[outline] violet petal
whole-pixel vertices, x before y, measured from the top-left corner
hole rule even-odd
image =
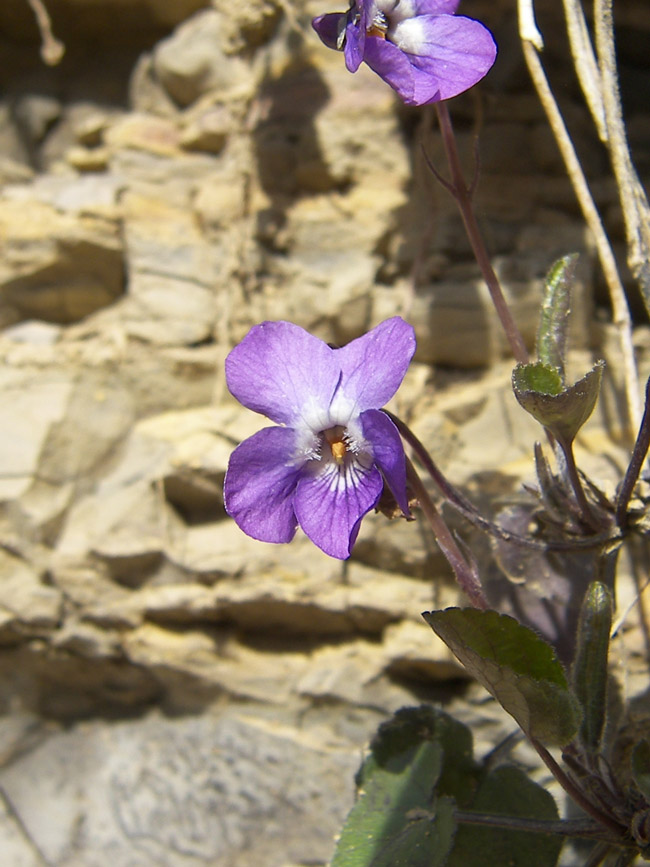
[[[396,316],[381,323],[370,331],[334,352],[342,370],[340,398],[355,404],[355,415],[371,408],[376,409],[381,407],[391,399],[400,386],[416,348],[414,329],[400,317]],[[334,414],[339,394],[332,401],[332,410]]]
[[[468,89],[485,76],[495,61],[497,49],[491,34],[480,22],[460,16],[440,15],[426,15],[402,21],[394,29],[391,38],[396,46],[406,54],[413,66],[413,98],[417,104],[451,98]]]
[[[371,444],[374,459],[379,468],[404,515],[410,516],[406,486],[406,463],[404,450],[399,432],[394,424],[388,416],[379,410],[371,409],[364,412],[361,416],[362,429],[364,436]]]
[[[269,427],[263,429],[241,443],[231,454],[224,484],[224,502],[226,510],[246,534],[257,540],[276,543],[290,542],[296,531],[297,521],[293,505],[293,498],[301,468],[293,463],[296,433],[291,428]]]
[[[349,72],[356,73],[364,58],[365,31],[360,31],[358,27],[350,23],[346,29],[346,34],[344,46],[344,54],[346,66]]]
[[[225,361],[226,379],[229,390],[238,401],[248,408],[264,415],[277,423],[310,427],[318,424],[319,419],[312,416],[322,414],[322,409],[328,407],[340,378],[340,368],[334,351],[323,342],[293,323],[279,321],[263,323],[252,328],[246,336],[229,354]]]
[[[328,47],[335,50],[339,48],[338,44],[341,20],[346,18],[345,13],[329,13],[314,18],[312,21],[312,26],[323,43]]]
[[[362,517],[376,505],[384,486],[381,475],[375,466],[364,467],[355,459],[343,468],[332,462],[303,475],[297,485],[294,507],[299,524],[307,536],[328,555],[340,559],[348,558],[357,535]]]
[[[415,98],[414,70],[408,56],[393,43],[377,37],[369,37],[366,41],[364,59],[368,66],[393,88],[405,103],[411,105],[419,104]],[[439,87],[436,79],[431,82],[432,87]]]

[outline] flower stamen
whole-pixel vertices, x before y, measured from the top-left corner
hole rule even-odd
[[[346,440],[346,432],[344,427],[338,425],[323,432],[325,439],[329,445],[333,459],[337,465],[342,465],[344,461],[348,448]]]
[[[377,11],[374,16],[372,21],[366,31],[367,35],[386,39],[388,28],[388,20],[386,15],[381,11]]]

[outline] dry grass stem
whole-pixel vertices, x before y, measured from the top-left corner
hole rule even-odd
[[[65,47],[63,43],[54,36],[49,15],[42,0],[27,0],[35,16],[37,24],[41,37],[41,56],[44,62],[48,65],[57,65],[61,60],[65,52]]]
[[[613,312],[613,320],[618,332],[622,352],[626,398],[629,416],[628,423],[631,431],[637,429],[641,418],[641,407],[638,377],[632,341],[632,322],[626,295],[618,271],[617,263],[571,139],[539,58],[534,43],[527,38],[524,31],[520,33],[525,60],[532,80],[565,164],[566,169],[586,222],[595,240],[599,258],[608,288]],[[528,7],[531,0],[519,0],[520,6]]]
[[[608,146],[616,180],[625,223],[628,252],[628,264],[640,287],[648,313],[650,314],[650,207],[644,190],[631,159],[623,118],[617,72],[611,0],[595,0],[594,6],[595,24],[595,37],[600,73]]]

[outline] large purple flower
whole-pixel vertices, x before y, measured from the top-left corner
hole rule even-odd
[[[348,558],[364,515],[378,503],[385,479],[402,511],[408,515],[404,450],[396,427],[380,408],[397,392],[415,350],[414,329],[399,317],[393,317],[342,348],[334,349],[296,325],[285,321],[260,323],[226,357],[227,387],[242,404],[283,426],[266,427],[240,444],[231,455],[224,485],[224,500],[227,511],[245,533],[258,540],[277,543],[290,542],[298,525],[318,547],[334,558]]]
[[[355,72],[363,60],[397,92],[406,104],[421,105],[448,99],[468,89],[484,77],[493,64],[496,56],[496,46],[491,34],[480,22],[454,14],[460,0],[352,0],[350,9],[345,13],[326,14],[313,19],[313,26],[323,42],[329,47],[343,50],[348,71]]]

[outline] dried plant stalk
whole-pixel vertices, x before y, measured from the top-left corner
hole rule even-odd
[[[54,36],[49,15],[42,0],[27,0],[34,14],[41,37],[41,56],[44,62],[49,65],[57,65],[61,60],[65,52],[65,47],[63,43]]]
[[[523,52],[530,75],[564,161],[565,167],[587,224],[594,238],[612,304],[613,320],[617,329],[622,352],[626,399],[629,417],[628,422],[631,430],[637,430],[641,417],[641,408],[638,377],[632,342],[632,322],[625,291],[620,278],[617,263],[570,136],[548,81],[537,52],[543,49],[543,39],[536,26],[532,0],[518,0],[520,36]]]
[[[622,112],[615,52],[612,5],[611,0],[594,0],[595,34],[608,147],[616,180],[625,223],[628,254],[628,264],[639,285],[647,310],[650,316],[650,208],[645,192],[631,159]]]

